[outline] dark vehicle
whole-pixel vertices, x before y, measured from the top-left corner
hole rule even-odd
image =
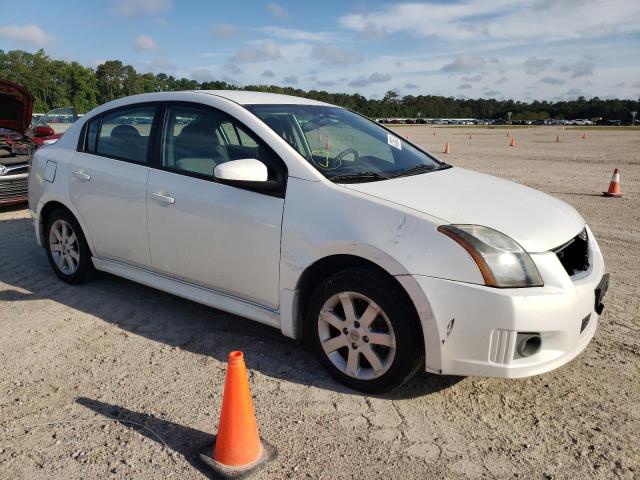
[[[41,146],[54,143],[60,138],[68,126],[78,118],[74,108],[56,109],[41,117],[35,124],[31,125],[32,120],[33,96],[24,87],[6,80],[0,80],[0,205],[20,203],[27,201],[28,173],[31,157],[35,149]]]

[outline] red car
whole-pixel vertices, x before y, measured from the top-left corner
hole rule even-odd
[[[0,80],[0,205],[19,203],[27,201],[27,178],[32,153],[38,147],[56,142],[64,132],[78,117],[73,108],[55,109],[43,116],[32,125],[32,111],[34,98],[24,87],[6,80]]]

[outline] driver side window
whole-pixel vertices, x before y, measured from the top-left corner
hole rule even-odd
[[[238,122],[223,112],[210,108],[202,108],[195,106],[173,105],[168,107],[163,128],[161,156],[161,165],[166,169],[212,179],[215,166],[231,160],[248,159],[257,159],[266,165],[269,173],[269,180],[280,180],[286,177],[286,169],[283,163],[270,148]]]
[[[217,131],[225,118],[221,113],[215,111],[181,106],[170,106],[167,111],[162,141],[162,166],[169,169],[204,175],[210,177],[215,166],[230,159],[223,137]]]

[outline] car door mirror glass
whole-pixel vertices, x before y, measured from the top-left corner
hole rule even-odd
[[[222,163],[214,167],[213,175],[215,179],[223,181],[240,182],[266,182],[268,179],[268,170],[265,164],[256,159],[240,159],[238,160],[233,160]]]
[[[55,132],[53,128],[48,125],[44,124],[46,125],[40,124],[42,125],[38,125],[33,129],[34,133],[34,136],[38,137],[51,136],[55,134]]]

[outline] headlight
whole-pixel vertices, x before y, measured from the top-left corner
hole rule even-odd
[[[486,285],[501,288],[543,286],[543,282],[537,269],[531,258],[517,242],[502,233],[487,227],[475,225],[441,225],[436,230],[448,236],[461,245],[471,256],[480,270]]]

